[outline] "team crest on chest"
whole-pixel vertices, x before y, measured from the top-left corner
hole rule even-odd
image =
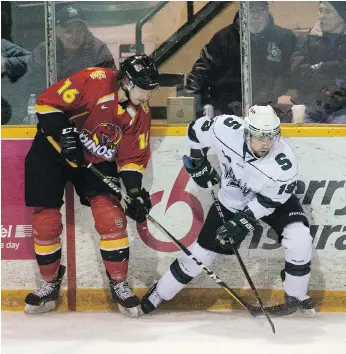
[[[268,43],[267,54],[267,59],[268,61],[279,62],[281,61],[281,50],[275,42],[270,42]]]
[[[96,156],[101,157],[107,160],[112,160],[115,154],[119,144],[122,138],[122,132],[119,126],[114,124],[106,123],[100,123],[93,131],[89,131],[85,129],[81,131],[79,136],[80,140],[89,153]]]
[[[223,174],[224,180],[228,180],[227,185],[228,186],[233,186],[239,188],[242,192],[243,195],[246,196],[251,192],[251,188],[248,187],[247,184],[242,181],[242,179],[236,177],[236,176],[231,166],[227,166],[227,164],[226,163],[222,163],[224,168]]]

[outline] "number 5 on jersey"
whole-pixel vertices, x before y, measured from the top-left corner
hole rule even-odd
[[[72,103],[75,99],[77,94],[79,93],[77,89],[68,89],[72,84],[70,80],[68,78],[64,83],[57,91],[57,92],[62,98],[65,103]]]

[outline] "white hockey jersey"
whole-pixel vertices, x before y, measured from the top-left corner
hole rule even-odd
[[[281,138],[276,141],[270,151],[265,157],[257,158],[250,152],[244,138],[244,120],[238,117],[227,115],[222,115],[212,118],[201,118],[190,124],[188,130],[189,145],[191,149],[201,149],[207,147],[213,147],[216,151],[222,173],[221,180],[221,188],[218,194],[219,201],[231,211],[243,210],[247,205],[252,211],[256,219],[269,215],[280,205],[286,202],[295,189],[298,169],[296,158],[291,147]]]

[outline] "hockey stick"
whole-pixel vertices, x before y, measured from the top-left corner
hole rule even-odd
[[[236,246],[235,245],[233,240],[230,236],[230,242],[232,246],[232,248],[236,256],[244,274],[248,282],[258,301],[260,305],[261,309],[263,313],[266,317],[271,327],[274,334],[275,334],[275,327],[271,319],[266,311],[265,307],[249,274],[245,266]],[[212,185],[210,181],[209,180],[208,185],[209,189],[211,193],[213,201],[219,215],[219,216],[223,223],[225,223],[224,215],[222,211],[220,203],[216,196]]]
[[[199,260],[179,241],[171,234],[158,222],[154,218],[148,214],[147,219],[151,222],[168,236],[184,253],[196,262],[204,271],[206,273],[231,296],[245,309],[253,316],[257,316],[261,313],[259,308],[255,306],[250,305],[245,302],[223,281],[212,271]],[[108,185],[108,187],[117,193],[121,194],[122,198],[128,203],[131,203],[132,199],[126,194],[115,184],[108,178],[99,171],[94,165],[90,163],[86,167],[89,169],[106,184]]]

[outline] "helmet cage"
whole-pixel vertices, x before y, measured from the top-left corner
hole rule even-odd
[[[277,128],[271,129],[261,129],[257,128],[253,125],[251,123],[246,127],[245,131],[246,135],[251,136],[255,136],[257,139],[262,140],[277,140],[280,136],[280,126],[275,127]]]

